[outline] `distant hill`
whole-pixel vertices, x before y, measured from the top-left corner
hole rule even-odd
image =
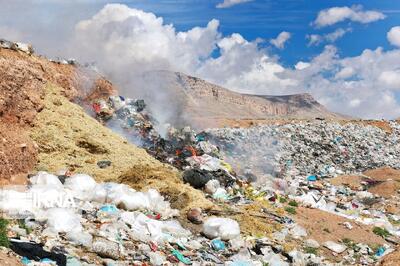
[[[301,94],[278,96],[244,94],[238,93],[208,82],[202,79],[175,72],[163,71],[156,71],[146,73],[144,78],[147,85],[157,83],[157,86],[164,91],[168,92],[169,99],[163,102],[157,104],[161,105],[165,104],[170,106],[175,100],[175,104],[179,104],[180,108],[179,112],[187,123],[200,124],[201,127],[214,126],[218,120],[273,119],[285,119],[289,118],[300,119],[312,119],[317,117],[331,119],[345,118],[344,116],[331,112],[318,102],[309,94],[305,93]]]

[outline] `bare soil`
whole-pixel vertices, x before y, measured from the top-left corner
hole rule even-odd
[[[327,241],[333,241],[339,243],[345,239],[349,239],[356,243],[363,243],[372,246],[381,245],[385,243],[384,239],[376,235],[372,231],[372,226],[360,224],[346,218],[316,209],[300,207],[297,210],[297,214],[293,216],[296,222],[305,228],[308,234],[307,238],[315,239],[322,246],[323,243]],[[340,257],[335,257],[330,250],[320,247],[321,254],[322,254],[331,259],[340,261]],[[348,229],[342,224],[345,222],[350,222],[353,227],[352,229]]]
[[[60,90],[60,94],[65,96],[70,100],[78,97],[82,98],[86,98],[91,91],[93,95],[103,95],[111,92],[115,90],[111,83],[105,81],[94,74],[89,75],[87,71],[82,71],[75,66],[59,64],[51,62],[44,58],[32,55],[32,57],[24,53],[0,48],[0,185],[17,182],[21,182],[21,176],[23,176],[33,169],[37,161],[37,145],[31,140],[27,131],[33,126],[33,122],[38,112],[44,108],[43,101],[45,93],[43,88],[48,81],[57,85]]]

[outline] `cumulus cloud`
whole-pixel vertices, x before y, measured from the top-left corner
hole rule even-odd
[[[295,69],[297,70],[301,70],[305,69],[310,66],[310,63],[301,61],[300,60],[297,64],[296,62]]]
[[[280,49],[283,49],[285,47],[285,43],[291,38],[291,33],[284,31],[280,33],[275,39],[271,39],[270,42],[271,44]]]
[[[163,90],[166,82],[158,74],[142,79],[137,77],[147,76],[147,71],[160,70],[180,71],[195,76],[236,91],[257,94],[278,95],[305,92],[311,93],[316,99],[333,111],[364,118],[394,118],[400,116],[400,103],[396,96],[399,92],[400,48],[386,51],[381,48],[364,50],[359,56],[341,58],[333,45],[327,45],[320,54],[308,60],[300,61],[292,67],[283,66],[277,57],[272,54],[260,40],[247,40],[241,35],[236,33],[225,37],[220,31],[218,20],[212,20],[207,24],[184,31],[177,31],[173,25],[167,24],[161,18],[151,13],[117,4],[112,4],[104,7],[94,15],[82,20],[73,27],[72,40],[65,41],[65,48],[60,51],[60,56],[72,56],[83,62],[95,62],[100,71],[120,87],[122,94],[135,97],[147,96],[152,98],[152,104],[159,105],[158,114],[169,117],[176,115],[181,115],[179,97]],[[6,31],[14,30],[11,26]]]
[[[268,93],[273,94],[278,94],[281,89],[296,84],[292,79],[279,77],[280,73],[284,72],[285,68],[280,65],[275,59],[271,57],[263,50],[258,47],[257,42],[250,42],[246,40],[239,34],[234,34],[230,36],[222,38],[218,43],[221,55],[216,58],[210,58],[194,73],[197,75],[217,84],[221,85],[239,92],[247,93],[264,94]]]
[[[387,34],[387,38],[390,43],[395,46],[400,47],[400,26],[398,26],[391,28],[391,29]]]
[[[225,0],[221,3],[217,4],[216,8],[228,8],[233,6],[236,5],[252,1],[254,0]]]
[[[380,81],[389,88],[393,89],[400,90],[400,70],[394,70],[396,71],[390,70],[380,73],[379,80]]]
[[[350,28],[345,29],[341,28],[339,28],[334,31],[333,32],[322,35],[316,34],[307,35],[306,37],[309,41],[308,46],[319,45],[324,42],[327,42],[332,43],[341,38],[348,32],[350,32],[353,30]]]
[[[317,27],[323,27],[332,25],[343,21],[348,20],[365,24],[368,23],[383,19],[386,17],[383,13],[376,11],[368,10],[364,11],[362,6],[356,5],[358,6],[346,7],[348,6],[338,7],[334,7],[326,9],[320,11],[316,19],[313,24]]]
[[[116,75],[120,73],[120,68],[129,68],[132,72],[156,69],[168,69],[173,68],[178,71],[187,71],[191,72],[201,63],[203,58],[207,58],[216,47],[219,36],[218,27],[220,22],[212,19],[205,28],[196,27],[184,32],[177,32],[173,26],[165,24],[162,18],[153,14],[119,4],[109,4],[90,19],[79,22],[75,28],[75,43],[79,48],[77,52],[84,61],[90,61],[95,59],[100,66]]]
[[[334,42],[338,39],[342,38],[347,32],[351,32],[351,28],[343,29],[344,28],[339,28],[333,32],[329,33],[324,36],[326,40],[330,42]]]
[[[285,71],[283,77],[289,78],[298,82],[304,90],[309,92],[328,108],[335,111],[355,116],[366,118],[395,118],[400,116],[400,105],[396,96],[399,86],[398,72],[400,68],[400,50],[384,51],[381,47],[374,50],[366,49],[359,56],[343,58],[339,58],[336,47],[328,45],[321,54],[315,57],[309,62],[310,66],[300,71],[296,70]]]
[[[211,20],[207,25],[180,32],[171,25],[165,24],[162,18],[150,13],[120,5],[113,4],[106,6],[90,19],[81,22],[75,27],[76,35],[75,54],[78,50],[81,57],[90,60],[96,59],[99,66],[107,75],[121,82],[121,86],[129,90],[136,86],[141,91],[146,91],[148,83],[138,84],[132,81],[133,74],[155,69],[166,69],[187,73],[239,92],[259,94],[284,94],[308,92],[331,110],[365,118],[391,118],[400,116],[400,105],[395,96],[398,89],[398,72],[400,68],[400,50],[384,51],[381,47],[374,50],[365,49],[359,56],[342,58],[338,54],[336,47],[329,45],[325,46],[323,52],[310,60],[298,62],[294,68],[286,68],[260,44],[260,40],[250,41],[237,33],[224,37],[218,28],[219,24],[218,20]],[[333,41],[339,34],[328,34],[325,41]],[[155,95],[160,95],[160,87],[149,91]],[[214,55],[218,50],[218,56]]]
[[[335,74],[335,79],[346,79],[352,77],[355,73],[354,69],[351,67],[343,67],[342,69]]]
[[[123,95],[146,99],[160,122],[184,122],[181,112],[183,104],[179,102],[179,98],[167,86],[170,82],[163,79],[169,79],[160,75],[153,75],[146,72],[158,70],[166,70],[177,71],[194,74],[215,49],[220,36],[218,29],[219,24],[218,20],[212,20],[204,27],[195,27],[187,31],[177,32],[173,25],[165,24],[162,18],[151,13],[118,4],[109,4],[89,19],[81,21],[76,25],[74,38],[71,52],[82,62],[95,62],[97,68],[119,86]]]

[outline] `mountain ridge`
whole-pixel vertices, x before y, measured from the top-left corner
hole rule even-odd
[[[170,94],[171,99],[180,99],[181,105],[181,113],[183,114],[185,122],[190,122],[196,126],[205,127],[215,125],[215,120],[224,119],[234,119],[238,120],[245,119],[313,119],[317,118],[334,119],[343,119],[347,117],[331,112],[316,100],[308,93],[275,96],[273,95],[255,95],[238,93],[218,85],[213,84],[202,79],[178,72],[162,71],[157,71],[147,72],[145,75],[146,84],[150,84],[158,79],[159,86]],[[201,125],[196,125],[196,120],[202,120]],[[171,101],[165,101],[169,104]],[[160,78],[163,82],[159,82]]]

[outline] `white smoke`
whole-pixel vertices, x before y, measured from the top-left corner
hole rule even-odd
[[[146,97],[156,99],[151,104],[164,122],[172,117],[183,117],[176,95],[168,90],[168,81],[155,77],[144,79],[143,76],[150,77],[146,73],[156,70],[167,70],[184,72],[239,92],[258,94],[273,94],[278,95],[305,92],[310,93],[331,110],[364,118],[395,118],[400,116],[399,91],[398,82],[391,77],[400,70],[400,49],[385,51],[379,47],[373,50],[366,49],[357,57],[340,58],[336,46],[326,46],[323,52],[306,62],[296,65],[301,67],[284,67],[276,56],[270,54],[265,47],[265,41],[259,40],[249,41],[236,33],[225,37],[219,30],[219,20],[212,20],[206,25],[185,31],[177,31],[173,25],[164,23],[163,19],[152,13],[117,4],[108,4],[98,11],[102,4],[98,2],[85,1],[76,7],[63,0],[56,10],[52,1],[27,2],[23,1],[0,1],[3,5],[0,11],[0,34],[7,38],[11,33],[27,42],[33,41],[39,52],[44,51],[46,54],[77,58],[80,62],[95,62],[101,72],[119,86],[121,93],[131,97]],[[49,17],[41,17],[40,6],[58,11]],[[17,18],[27,18],[24,22]],[[37,21],[37,23],[29,23],[25,21]],[[168,114],[164,110],[174,110]],[[86,8],[91,11],[82,12]]]

